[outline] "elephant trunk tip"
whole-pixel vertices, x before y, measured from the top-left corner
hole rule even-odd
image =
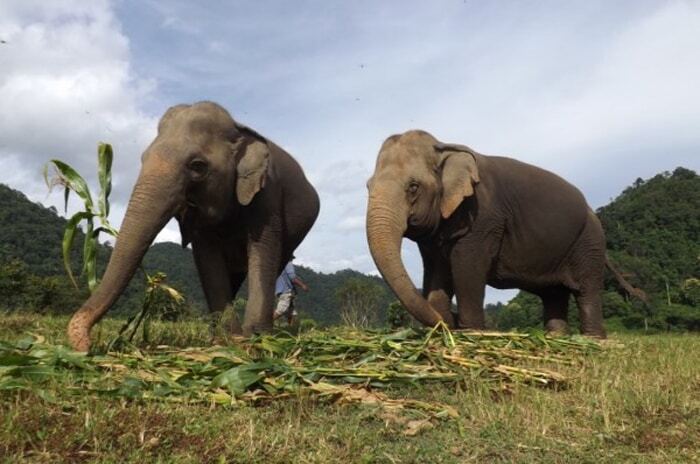
[[[75,351],[88,352],[90,347],[90,326],[88,322],[82,314],[78,313],[70,320],[67,330],[67,335],[69,343]]]

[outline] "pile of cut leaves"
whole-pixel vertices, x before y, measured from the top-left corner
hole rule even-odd
[[[61,384],[61,391],[81,395],[90,392],[97,395],[135,399],[234,405],[242,403],[258,403],[303,394],[334,401],[368,403],[387,408],[405,408],[422,411],[436,417],[456,416],[456,411],[446,405],[402,398],[391,398],[391,386],[420,384],[434,382],[453,384],[482,381],[500,390],[518,382],[545,387],[563,387],[571,380],[557,370],[562,366],[579,364],[582,357],[601,349],[595,341],[576,337],[550,337],[540,334],[469,332],[452,332],[442,323],[431,329],[407,329],[396,332],[363,331],[347,329],[315,330],[295,336],[284,332],[242,340],[234,346],[178,349],[163,345],[147,351],[136,350],[126,353],[111,352],[103,355],[86,355],[72,351],[63,346],[46,344],[40,336],[33,336],[15,343],[0,342],[0,390],[32,390],[50,396],[49,389],[41,386],[53,381]]]

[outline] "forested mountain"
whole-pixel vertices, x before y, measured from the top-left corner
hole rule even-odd
[[[28,200],[25,195],[0,183],[0,282],[0,299],[0,309],[30,308],[34,310],[68,312],[75,310],[86,297],[87,292],[84,288],[78,291],[73,288],[65,274],[62,261],[61,244],[66,220],[59,216],[54,208],[48,208]],[[302,266],[297,266],[297,272],[312,290],[299,293],[297,305],[303,316],[312,318],[322,325],[340,323],[336,292],[349,278],[357,278],[379,287],[378,310],[383,319],[384,308],[394,299],[381,278],[364,275],[354,270],[344,270],[329,274],[320,273]],[[168,275],[168,283],[183,293],[193,311],[204,311],[206,305],[194,264],[191,250],[171,242],[153,244],[144,259],[144,267],[148,272],[161,271]],[[138,273],[118,302],[112,313],[133,312],[143,297],[143,280]],[[80,272],[82,234],[77,234],[72,255],[74,272]],[[109,258],[111,247],[103,245],[98,249],[98,269],[102,272]],[[247,287],[244,282],[238,297],[247,298]]]
[[[336,293],[339,288],[350,279],[357,278],[380,287],[379,310],[379,318],[383,320],[384,311],[388,304],[395,299],[382,279],[378,277],[370,276],[348,269],[329,274],[318,272],[306,267],[297,265],[296,270],[297,274],[310,288],[309,292],[300,291],[296,300],[296,304],[303,317],[311,318],[321,325],[336,324],[340,322]],[[154,244],[149,251],[144,259],[144,266],[149,271],[161,270],[168,275],[168,281],[185,294],[198,309],[202,310],[206,305],[200,283],[194,265],[191,250],[182,248],[178,243],[167,242]],[[244,282],[238,295],[239,298],[247,299],[247,282]]]
[[[650,297],[650,305],[627,300],[618,294],[614,280],[608,276],[603,297],[605,318],[609,327],[700,330],[700,176],[688,169],[678,168],[672,173],[666,172],[647,180],[638,179],[610,204],[597,210],[606,231],[610,259],[632,284],[646,291]],[[30,201],[21,193],[0,184],[0,308],[64,312],[73,311],[86,298],[87,290],[76,291],[64,275],[61,254],[61,242],[66,221],[55,210]],[[373,294],[371,304],[377,307],[375,322],[384,322],[387,305],[395,299],[382,280],[349,269],[326,275],[300,266],[297,273],[312,289],[308,293],[300,292],[297,302],[303,317],[312,318],[319,324],[335,324],[341,321],[341,305],[337,296],[339,289],[351,282],[356,290]],[[151,247],[144,260],[144,267],[150,272],[158,270],[168,274],[168,282],[187,296],[189,308],[200,312],[206,307],[190,250],[173,243],[159,243]],[[487,319],[492,327],[501,329],[541,327],[542,308],[538,298],[521,291],[510,303],[487,306]],[[112,313],[133,312],[143,297],[143,280],[138,273]],[[111,251],[109,246],[100,246],[98,268],[103,269]],[[75,271],[79,271],[81,237],[77,237],[73,260]],[[572,325],[577,325],[577,312],[572,300],[570,314]],[[245,284],[238,297],[246,298]]]
[[[29,201],[25,195],[4,185],[0,184],[0,260],[5,262],[14,258],[18,258],[26,264],[31,273],[42,276],[56,275],[62,273],[63,267],[61,255],[61,244],[66,220],[59,216],[54,208],[47,208],[42,205]],[[74,255],[77,260],[79,256],[76,248]]]
[[[629,281],[655,295],[665,294],[667,283],[672,301],[683,302],[682,289],[686,279],[700,277],[700,177],[690,169],[678,168],[672,173],[664,173],[647,180],[638,179],[610,204],[601,208],[597,212],[605,229],[610,257],[630,274]]]

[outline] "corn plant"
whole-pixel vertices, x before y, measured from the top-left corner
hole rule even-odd
[[[73,273],[71,262],[71,251],[76,233],[81,223],[85,222],[85,236],[83,246],[83,260],[82,273],[86,276],[89,289],[92,294],[98,283],[96,267],[99,236],[103,233],[116,238],[118,234],[117,230],[108,221],[109,207],[109,196],[111,192],[111,171],[113,156],[111,144],[101,143],[98,146],[98,177],[100,188],[97,205],[93,200],[88,184],[82,176],[68,164],[56,159],[51,159],[44,169],[44,178],[50,190],[56,186],[62,186],[64,190],[64,208],[67,213],[69,196],[72,190],[83,202],[84,209],[72,215],[67,221],[62,244],[63,262],[66,271],[74,286],[79,288]],[[55,174],[50,180],[48,174],[49,165],[53,165]],[[96,220],[100,225],[95,228]]]
[[[108,218],[110,207],[109,198],[111,191],[111,172],[113,157],[112,145],[105,143],[98,143],[98,179],[100,188],[97,203],[94,202],[89,186],[83,177],[73,168],[65,162],[55,159],[50,160],[44,168],[44,180],[51,191],[56,186],[62,186],[64,190],[65,211],[67,212],[69,196],[72,191],[83,201],[83,210],[77,212],[70,217],[67,222],[62,243],[62,250],[64,267],[74,286],[78,289],[78,284],[73,273],[71,259],[71,251],[76,233],[81,223],[85,223],[85,236],[83,246],[83,259],[82,272],[86,277],[90,294],[94,291],[99,282],[96,269],[98,248],[100,235],[104,233],[116,239],[119,233],[110,223]],[[146,283],[145,294],[141,310],[129,319],[110,346],[114,346],[122,341],[123,334],[131,330],[131,335],[127,338],[130,343],[139,325],[143,322],[144,339],[148,340],[148,323],[151,316],[151,309],[159,302],[163,301],[173,309],[181,308],[184,298],[179,292],[165,283],[166,275],[160,271],[151,276],[141,267]],[[48,173],[50,164],[54,169],[54,174],[50,179]]]

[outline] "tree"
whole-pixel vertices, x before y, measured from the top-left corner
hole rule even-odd
[[[357,278],[354,277],[347,280],[336,292],[336,300],[340,309],[340,313],[343,323],[349,326],[361,328],[366,328],[377,324],[379,320],[379,310],[381,302],[383,298],[383,289],[379,285],[365,279]]]
[[[387,308],[386,316],[387,324],[393,329],[410,326],[411,322],[411,319],[409,314],[405,307],[401,303],[400,301],[396,300],[389,304]]]
[[[535,295],[522,291],[511,300],[508,304],[501,308],[496,319],[496,327],[500,330],[505,330],[518,329],[523,330],[542,326],[542,317],[543,312],[541,300]]]
[[[76,292],[67,277],[61,276],[38,276],[31,273],[26,263],[17,259],[4,262],[0,258],[0,308],[7,310],[28,310],[42,312],[66,313],[75,310],[85,298],[85,292]]]
[[[682,302],[690,306],[700,307],[700,279],[696,278],[689,278],[684,281],[681,288],[682,292]]]
[[[0,267],[0,298],[3,306],[7,309],[14,309],[24,301],[24,296],[29,276],[26,264],[16,258],[6,263],[3,263]]]

